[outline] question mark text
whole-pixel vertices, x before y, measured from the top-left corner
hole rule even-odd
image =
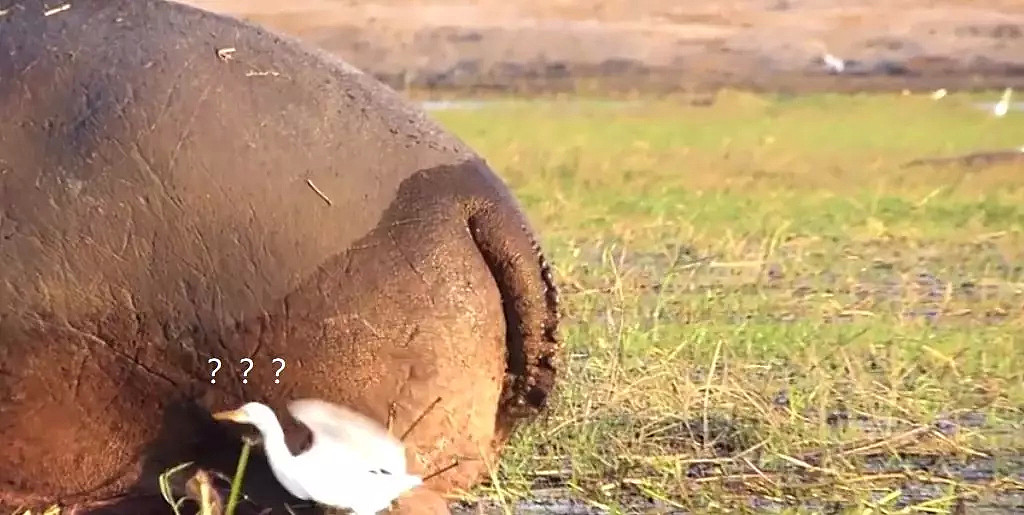
[[[242,358],[239,363],[248,363],[248,368],[245,369],[243,373],[243,384],[247,384],[247,375],[252,369],[254,365],[253,361],[249,358]]]
[[[215,363],[216,366],[211,373],[211,378],[210,383],[215,385],[215,376],[222,366],[221,361],[217,358],[210,358],[207,363]]]
[[[284,359],[280,358],[275,358],[271,361],[274,363],[280,362],[280,368],[276,371],[275,376],[275,384],[279,384],[279,376],[286,367],[286,363]]]

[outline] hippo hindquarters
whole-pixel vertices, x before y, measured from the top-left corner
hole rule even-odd
[[[412,472],[425,475],[456,462],[460,465],[428,481],[425,488],[441,494],[473,486],[489,471],[516,424],[541,410],[554,384],[557,316],[552,281],[526,221],[508,191],[482,162],[471,161],[419,171],[405,179],[376,228],[302,278],[292,292],[234,323],[198,326],[188,346],[166,336],[167,327],[183,321],[129,310],[134,302],[113,302],[111,314],[87,317],[89,326],[72,321],[55,325],[43,319],[25,321],[26,330],[4,332],[5,351],[34,348],[32,342],[66,342],[22,354],[24,358],[80,365],[67,385],[62,367],[33,383],[35,375],[50,368],[27,361],[13,368],[26,372],[3,384],[54,393],[56,384],[68,391],[52,402],[38,405],[16,397],[3,406],[28,414],[0,427],[25,452],[0,454],[8,484],[0,484],[0,501],[44,507],[47,502],[107,504],[100,513],[141,513],[123,502],[161,504],[156,476],[181,462],[194,461],[231,475],[239,444],[210,423],[208,411],[234,407],[247,400],[265,400],[281,415],[289,399],[315,397],[349,405],[390,426],[394,434],[405,437]],[[280,356],[289,363],[277,384],[274,366],[261,366],[253,370],[245,387],[221,373],[215,386],[204,379],[205,360],[170,359],[194,347],[215,353],[230,364],[246,356],[263,365]],[[280,490],[269,480],[256,487],[254,481],[268,477],[265,462],[257,458],[246,471],[247,490],[275,504]],[[127,343],[136,344],[142,355],[124,355],[114,352]],[[345,224],[346,210],[338,209],[338,224]],[[112,505],[100,501],[128,496]]]
[[[391,426],[393,434],[404,437],[414,473],[427,474],[458,461],[459,465],[426,483],[439,493],[472,486],[489,471],[516,424],[541,410],[554,383],[557,318],[554,287],[528,224],[504,186],[481,161],[420,171],[405,181],[378,226],[286,299],[290,342],[308,339],[318,354],[317,363],[303,362],[303,378],[288,397],[319,396],[346,403]]]

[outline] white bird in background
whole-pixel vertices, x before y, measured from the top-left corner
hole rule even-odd
[[[823,62],[830,71],[837,74],[842,73],[845,69],[845,61],[842,59],[830,53],[825,52],[822,57]]]
[[[930,96],[933,100],[938,100],[946,96],[948,92],[945,88],[941,88],[932,92]]]
[[[357,515],[372,515],[389,508],[393,500],[406,491],[422,484],[422,477],[407,474],[404,446],[373,420],[347,408],[317,399],[304,399],[290,402],[287,409],[296,419],[308,427],[314,438],[308,449],[296,455],[291,454],[285,441],[283,429],[272,409],[262,403],[250,402],[237,409],[213,414],[214,419],[254,425],[262,435],[266,455],[274,476],[295,497],[338,508],[347,508]]]
[[[1000,117],[1005,116],[1009,109],[1010,104],[1010,100],[1012,93],[1012,88],[1006,88],[999,102],[994,105],[992,110],[995,117]]]

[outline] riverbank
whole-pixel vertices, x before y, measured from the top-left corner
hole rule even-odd
[[[650,0],[558,1],[522,0],[512,3],[487,0],[471,3],[405,0],[295,0],[287,4],[265,0],[189,0],[185,3],[247,19],[323,47],[395,88],[441,91],[523,93],[597,91],[654,93],[715,90],[724,87],[757,91],[816,92],[995,89],[1024,86],[1024,4],[1007,0],[983,2],[968,0],[782,0],[694,1]],[[847,61],[842,74],[831,74],[820,59],[826,51]]]

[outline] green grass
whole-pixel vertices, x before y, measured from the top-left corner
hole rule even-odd
[[[976,507],[1024,500],[1024,325],[1024,168],[1006,165],[984,169],[900,167],[910,159],[1024,146],[1024,114],[1016,111],[999,120],[969,104],[998,97],[954,95],[936,102],[922,96],[877,95],[777,98],[724,91],[710,107],[673,99],[615,105],[584,101],[510,101],[480,109],[436,112],[432,115],[477,150],[506,179],[526,209],[556,267],[563,298],[565,351],[561,386],[548,419],[519,431],[491,482],[464,496],[505,506],[523,499],[569,499],[616,511],[642,510],[650,500],[697,511],[752,511],[769,506],[792,511],[950,512],[963,503]],[[965,467],[979,467],[989,474],[965,475]]]

